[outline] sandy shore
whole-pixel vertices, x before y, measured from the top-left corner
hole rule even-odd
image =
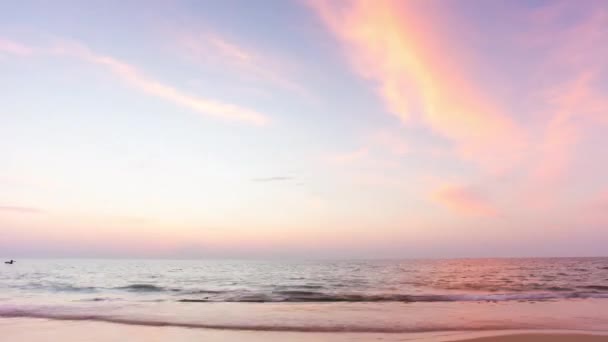
[[[581,334],[511,334],[513,335],[493,336],[479,338],[460,340],[456,340],[459,342],[604,342],[608,341],[608,336],[591,335]]]
[[[535,333],[517,334],[501,332],[496,332],[494,337],[492,332],[470,333],[402,334],[335,333],[261,332],[177,328],[173,327],[159,327],[135,326],[87,321],[57,321],[42,319],[16,318],[5,318],[0,320],[0,335],[2,341],[21,342],[44,342],[48,341],[77,342],[110,342],[119,341],[142,342],[190,342],[199,341],[214,342],[238,342],[242,341],[255,342],[289,341],[298,342],[319,342],[376,341],[380,340],[384,342],[401,341],[443,342],[450,341],[473,342],[608,342],[608,335],[601,335],[561,333]]]

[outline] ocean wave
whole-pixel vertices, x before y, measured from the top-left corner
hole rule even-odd
[[[102,302],[117,301],[121,301],[124,299],[119,298],[101,297],[95,297],[91,298],[83,298],[76,301],[83,302]]]
[[[312,284],[300,284],[298,285],[273,285],[273,288],[280,290],[301,289],[309,289],[307,290],[322,289],[326,287],[327,286]]]
[[[250,293],[225,297],[185,298],[179,298],[177,302],[192,303],[221,302],[231,302],[254,303],[273,302],[277,303],[284,302],[317,302],[403,302],[407,303],[420,302],[468,302],[472,301],[483,302],[516,301],[541,301],[565,299],[608,298],[608,293],[594,292],[560,292],[526,293],[482,294],[424,295],[396,294],[377,294],[373,295],[365,294],[328,294],[319,292],[307,291],[279,291],[269,294],[254,294]]]
[[[146,284],[142,283],[143,284],[133,284],[126,286],[118,287],[115,289],[125,290],[135,292],[160,292],[168,290],[166,288],[150,284]]]
[[[49,290],[55,292],[93,292],[98,290],[98,288],[90,286],[78,286],[69,284],[59,283],[49,283],[34,282],[27,284],[22,287],[24,289],[37,291],[38,290]]]
[[[188,322],[139,318],[116,317],[96,314],[76,313],[62,313],[55,311],[50,312],[16,309],[4,310],[0,309],[0,317],[7,318],[32,318],[65,321],[89,321],[138,326],[165,327],[172,327],[196,329],[230,330],[243,331],[293,332],[326,333],[414,333],[460,331],[480,331],[536,329],[540,327],[525,323],[495,324],[488,324],[467,327],[450,325],[438,325],[396,326],[381,326],[349,325],[281,325],[259,324],[210,324],[195,322]]]
[[[62,285],[51,285],[51,287],[53,291],[64,292],[93,292],[98,290],[96,287],[86,286]]]
[[[536,283],[526,284],[520,281],[518,282],[512,280],[506,279],[501,280],[502,284],[474,283],[454,284],[447,281],[432,284],[431,287],[439,290],[460,291],[491,292],[518,292],[523,293],[549,291],[575,291],[575,286],[571,287],[566,287],[561,284],[551,284],[554,278],[551,279],[543,277],[547,284]],[[426,287],[424,283],[416,283],[415,287]]]
[[[175,288],[146,283],[135,283],[129,285],[117,287],[97,287],[77,286],[65,284],[37,284],[36,289],[51,289],[55,292],[96,293],[94,298],[82,299],[86,301],[107,301],[109,297],[139,301],[143,298],[124,294],[116,294],[116,290],[130,292],[134,295],[152,293],[162,296],[162,300],[176,301],[186,303],[225,302],[247,303],[288,302],[300,303],[309,302],[313,303],[332,302],[453,302],[486,301],[490,302],[509,301],[541,301],[567,299],[602,298],[608,298],[608,285],[590,285],[580,286],[575,289],[557,286],[549,287],[535,291],[506,291],[486,292],[466,291],[438,294],[384,293],[368,293],[318,289],[316,285],[311,285],[307,287],[298,285],[291,286],[279,285],[264,289],[251,290],[245,289],[233,289]]]
[[[596,290],[603,291],[608,291],[608,286],[602,285],[591,285],[587,286],[582,286],[581,288]]]
[[[212,290],[199,289],[195,290],[186,290],[178,291],[184,294],[221,294],[229,292],[230,291],[220,290]]]

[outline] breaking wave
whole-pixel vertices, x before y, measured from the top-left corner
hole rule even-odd
[[[133,284],[131,285],[115,288],[118,289],[130,291],[137,292],[158,292],[165,291],[166,289],[162,287],[153,285],[151,284]]]
[[[61,313],[56,311],[48,312],[16,309],[6,310],[0,309],[0,317],[7,318],[31,318],[64,321],[89,321],[128,325],[160,327],[172,327],[196,329],[230,330],[245,331],[303,332],[348,333],[416,333],[450,331],[478,331],[538,329],[538,327],[523,323],[519,324],[512,323],[508,324],[486,324],[478,326],[466,327],[446,324],[440,325],[392,326],[380,326],[348,325],[282,325],[260,324],[208,324],[200,322],[188,322],[157,319],[132,318],[108,316],[97,314]]]
[[[59,292],[92,293],[104,294],[106,290],[114,290],[145,294],[147,293],[160,295],[166,300],[173,300],[186,303],[223,302],[259,303],[268,302],[407,302],[459,302],[482,301],[539,301],[565,299],[608,298],[608,286],[602,285],[595,285],[581,286],[576,290],[564,287],[550,287],[543,291],[527,292],[479,293],[469,292],[450,294],[417,294],[399,293],[381,294],[353,292],[323,291],[321,286],[277,286],[267,290],[259,290],[255,291],[239,289],[224,290],[208,289],[195,289],[171,288],[145,283],[138,283],[129,285],[111,288],[95,287],[81,287],[63,284],[54,284],[49,286],[39,287]],[[98,296],[92,299],[83,299],[93,301],[105,301],[111,299],[129,299],[127,298],[116,298],[116,294],[112,296]],[[131,297],[132,300],[138,301],[138,297]]]
[[[208,302],[316,302],[403,302],[407,303],[418,302],[458,302],[481,301],[540,301],[564,299],[608,298],[608,293],[592,292],[567,292],[525,293],[489,294],[465,294],[443,295],[421,295],[399,294],[374,295],[360,294],[328,294],[320,292],[304,291],[279,291],[269,294],[244,294],[227,297],[183,298],[176,300],[179,302],[192,303],[199,302],[203,303]]]

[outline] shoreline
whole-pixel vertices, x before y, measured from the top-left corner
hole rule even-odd
[[[580,342],[604,342],[608,341],[608,335],[584,333],[517,333],[515,334],[499,335],[471,338],[450,340],[446,340],[446,342]]]
[[[444,342],[608,342],[608,331],[536,330],[507,331],[503,330],[474,332],[468,331],[448,331],[428,333],[363,333],[291,332],[263,331],[238,331],[207,329],[197,329],[163,326],[139,326],[118,324],[107,322],[81,321],[60,321],[41,318],[0,318],[0,335],[8,341],[39,342],[54,340],[68,342],[86,340],[90,342],[110,342],[128,340],[133,342],[156,341],[154,342],[173,341],[193,342],[202,340],[211,342],[218,341],[235,342],[239,341],[264,342],[292,341],[297,342],[340,342],[355,341],[359,342],[381,340],[386,342],[399,341]]]

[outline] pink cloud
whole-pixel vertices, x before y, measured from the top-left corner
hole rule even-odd
[[[575,171],[572,162],[578,151],[578,146],[590,135],[586,133],[598,125],[607,123],[608,101],[604,91],[599,87],[600,77],[608,71],[608,47],[605,43],[608,39],[608,11],[603,7],[586,8],[580,20],[565,28],[561,26],[560,17],[580,8],[574,3],[565,2],[549,6],[535,13],[532,19],[538,33],[527,38],[533,46],[546,52],[547,57],[536,77],[549,86],[541,87],[541,102],[545,107],[543,114],[545,124],[540,136],[531,173],[529,190],[544,198],[535,202],[546,206],[554,201],[556,189],[564,189],[570,173]]]
[[[525,134],[511,118],[502,112],[500,105],[492,102],[481,88],[477,88],[464,70],[470,69],[469,65],[458,60],[452,43],[444,35],[439,20],[431,15],[433,9],[423,8],[423,2],[389,1],[363,1],[335,2],[319,0],[311,3],[314,9],[329,29],[343,44],[345,52],[360,75],[371,81],[390,112],[406,123],[416,119],[427,125],[436,133],[448,138],[455,144],[460,156],[492,170],[498,170],[510,166],[519,159],[526,142]]]
[[[534,168],[532,173],[535,183],[541,182],[546,183],[550,183],[558,180],[567,168],[580,136],[581,127],[573,120],[585,104],[584,100],[587,96],[589,79],[586,75],[582,75],[582,77],[571,83],[566,84],[559,89],[552,92],[549,102],[556,102],[553,108],[554,112],[545,128],[539,147],[540,156]]]
[[[255,65],[255,60],[258,59],[253,52],[247,51],[243,48],[216,35],[209,35],[208,40],[213,47],[219,51],[222,55],[231,59],[252,67]]]
[[[585,230],[592,231],[601,229],[608,238],[608,189],[605,188],[588,196],[574,208],[576,215],[574,216],[576,224],[580,227],[579,230]]]
[[[21,56],[27,56],[32,55],[34,51],[29,47],[14,41],[6,39],[0,38],[0,53],[6,53]]]
[[[482,193],[470,187],[455,185],[447,185],[436,190],[432,195],[432,199],[453,211],[462,214],[476,216],[495,216],[497,212],[496,208],[492,204]]]
[[[497,179],[507,179],[510,186],[495,185],[492,190],[502,199],[513,201],[523,198],[529,200],[528,207],[554,208],[570,201],[559,192],[572,190],[577,157],[584,142],[591,140],[599,125],[608,124],[608,102],[602,78],[608,71],[608,8],[600,2],[589,2],[582,6],[577,3],[559,2],[533,14],[526,12],[523,17],[529,19],[524,44],[514,47],[513,56],[529,53],[535,57],[521,64],[531,78],[515,80],[514,87],[533,85],[519,100],[523,105],[510,103],[511,108],[500,103],[501,99],[489,97],[492,90],[477,82],[473,62],[463,56],[460,41],[448,39],[455,36],[447,20],[438,20],[442,14],[437,2],[377,1],[356,0],[339,2],[312,0],[311,5],[326,26],[342,45],[342,50],[358,75],[369,81],[389,111],[407,125],[422,124],[451,142],[459,158],[483,167],[475,178],[488,178],[491,183]],[[433,198],[454,211],[476,215],[494,215],[498,211],[481,193],[467,187],[449,186],[434,192]],[[364,144],[368,151],[365,160],[368,164],[375,162],[376,151]],[[562,20],[573,11],[578,22]],[[530,108],[529,112],[515,114],[513,108]],[[527,124],[525,128],[515,121],[515,116]],[[439,155],[446,158],[446,148]]]

